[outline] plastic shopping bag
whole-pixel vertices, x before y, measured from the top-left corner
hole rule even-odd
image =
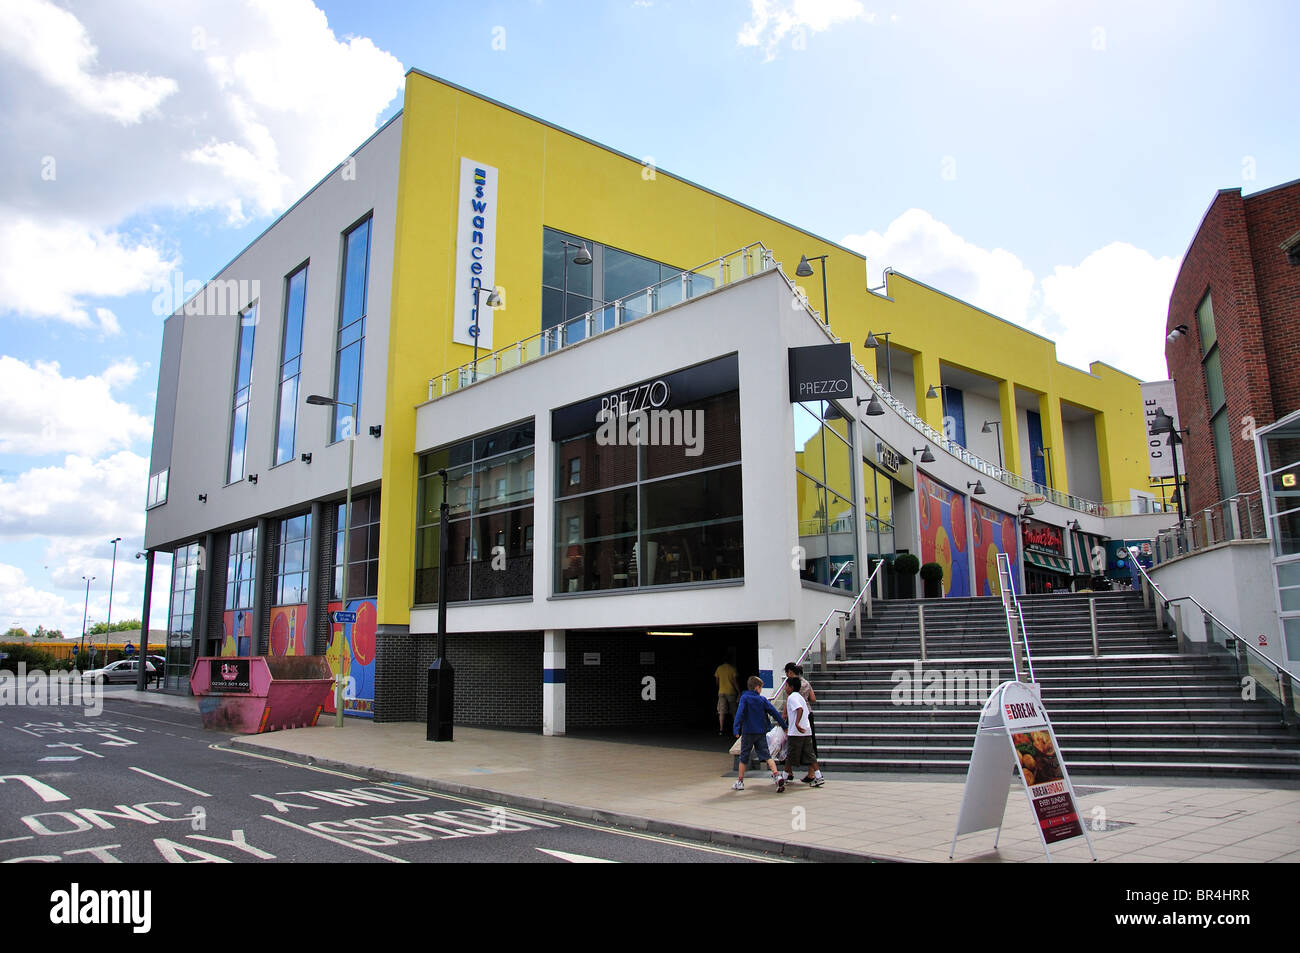
[[[770,755],[776,761],[786,761],[788,737],[786,731],[777,724],[767,733],[767,741]]]

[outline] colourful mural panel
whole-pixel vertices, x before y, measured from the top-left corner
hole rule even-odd
[[[1020,550],[1016,520],[1013,516],[983,505],[978,502],[972,502],[972,554],[975,572],[975,594],[979,596],[1001,595],[996,558],[998,553],[1004,553],[1009,557],[1014,585],[1018,589],[1020,585]]]
[[[308,614],[306,604],[272,607],[270,617],[270,635],[269,654],[273,656],[301,656],[306,654],[306,631]]]
[[[350,600],[346,609],[356,613],[356,623],[331,623],[331,640],[325,654],[332,671],[336,676],[341,673],[348,682],[343,713],[364,717],[373,717],[375,675],[374,671],[377,621],[377,607],[375,598]],[[333,613],[344,608],[342,603],[336,601],[328,604],[332,619]],[[331,714],[335,711],[332,700],[325,710]]]
[[[937,562],[944,568],[943,588],[945,596],[956,597],[970,596],[970,569],[964,496],[918,472],[916,482],[920,513],[921,563]]]
[[[228,610],[223,613],[224,639],[222,643],[220,655],[224,657],[248,657],[251,653],[251,635],[253,631],[253,614],[251,609],[243,610]]]

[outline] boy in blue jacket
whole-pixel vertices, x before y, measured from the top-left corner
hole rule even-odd
[[[769,715],[779,723],[784,730],[787,726],[786,718],[758,691],[762,686],[762,680],[757,676],[751,676],[747,683],[748,690],[740,695],[733,725],[733,734],[741,738],[740,758],[738,770],[739,777],[733,786],[734,791],[744,790],[744,778],[751,750],[756,750],[760,758],[766,761],[779,794],[785,790],[785,775],[777,771],[775,762],[770,754],[767,742],[768,720]]]

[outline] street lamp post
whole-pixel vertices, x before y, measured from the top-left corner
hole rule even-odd
[[[427,672],[426,741],[452,741],[454,722],[454,671],[446,657],[447,602],[446,573],[449,550],[448,527],[449,520],[448,473],[445,469],[439,469],[438,474],[442,481],[442,497],[439,509],[440,516],[438,590],[438,618],[437,656]]]
[[[501,304],[500,295],[492,288],[476,287],[472,288],[475,302],[474,323],[471,334],[474,339],[474,351],[472,377],[472,381],[477,381],[477,367],[479,347],[480,322],[479,318],[480,296],[483,292],[487,292],[486,307],[495,308]]]
[[[1187,429],[1180,429],[1176,427],[1173,418],[1164,412],[1162,407],[1157,407],[1154,415],[1150,432],[1152,435],[1169,434],[1168,445],[1171,451],[1175,484],[1174,491],[1176,508],[1179,518],[1180,535],[1185,509],[1178,460],[1178,448],[1183,442],[1180,434],[1191,432]]]
[[[985,420],[980,432],[986,434],[991,432],[995,432],[997,436],[997,440],[999,467],[1003,467],[1002,449],[1000,433],[1000,421]]]
[[[1049,488],[1055,490],[1054,477],[1050,452],[1052,448],[1047,446],[1038,448],[1035,452],[1036,456],[1045,460],[1047,468],[1048,480]]]
[[[348,470],[345,500],[345,513],[342,554],[342,573],[340,603],[346,609],[348,597],[349,553],[354,451],[358,426],[356,404],[318,395],[311,395],[306,398],[306,403],[319,406],[345,406],[349,408],[350,416],[350,425],[345,438],[348,442]],[[342,652],[345,647],[341,642],[340,647],[339,668],[335,678],[335,727],[343,728],[343,675]]]
[[[889,343],[890,332],[883,332],[879,337],[884,338],[885,344],[887,372],[887,383],[886,388],[892,395],[892,370]],[[875,349],[879,347],[879,342],[876,335],[869,331],[868,337],[864,343],[865,347]]]
[[[829,313],[826,270],[828,255],[811,257],[801,255],[801,260],[796,269],[796,277],[810,277],[814,273],[809,261],[816,260],[821,262],[823,289],[823,316],[824,324],[829,325]]]
[[[82,577],[86,582],[85,607],[83,613],[83,631],[80,646],[80,653],[83,657],[82,661],[84,662],[85,641],[87,632],[88,612],[88,600],[90,584],[97,577],[91,576],[88,577],[83,575]]]
[[[115,573],[116,545],[121,541],[122,537],[118,537],[110,541],[113,547],[113,552],[110,577],[110,587],[107,614],[105,640],[105,661],[108,662],[109,642],[111,634],[111,612]]]

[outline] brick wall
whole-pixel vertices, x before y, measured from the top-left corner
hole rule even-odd
[[[1238,190],[1221,190],[1211,204],[1185,256],[1171,295],[1166,334],[1180,324],[1188,327],[1187,337],[1165,344],[1169,375],[1175,380],[1182,426],[1190,428],[1185,447],[1189,508],[1194,511],[1211,505],[1225,496],[1218,478],[1196,309],[1208,291],[1212,298],[1238,493],[1258,491],[1258,478],[1249,422],[1261,427],[1300,406],[1300,266],[1290,265],[1279,243],[1300,229],[1300,182],[1243,198]]]
[[[464,726],[541,730],[542,724],[542,634],[538,632],[511,632],[507,633],[453,634],[448,636],[448,658],[455,672],[455,723]],[[427,670],[436,657],[436,635],[385,631],[382,627],[377,634],[375,720],[379,722],[400,721],[425,722],[427,715]]]

